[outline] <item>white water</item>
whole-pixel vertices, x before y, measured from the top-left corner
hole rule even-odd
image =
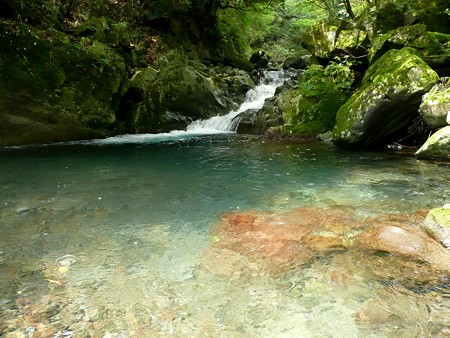
[[[129,134],[92,141],[87,141],[91,144],[128,144],[151,143],[155,143],[176,140],[181,140],[188,139],[199,136],[229,133],[234,133],[232,122],[237,115],[250,109],[259,109],[263,107],[265,100],[274,96],[277,87],[283,84],[285,79],[283,71],[265,71],[261,79],[261,83],[248,91],[246,95],[244,103],[236,110],[222,116],[215,116],[205,120],[197,120],[193,122],[184,130],[174,130],[168,133],[148,134]]]
[[[186,128],[188,132],[200,133],[203,131],[218,133],[216,132],[234,132],[232,120],[238,115],[250,109],[258,109],[262,108],[266,99],[270,98],[275,94],[276,88],[280,86],[284,81],[283,73],[279,71],[269,71],[264,73],[261,83],[253,89],[250,89],[247,93],[243,104],[238,109],[223,116],[215,116],[205,120],[199,120],[195,121]]]

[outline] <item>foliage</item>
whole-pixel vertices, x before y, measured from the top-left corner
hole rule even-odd
[[[352,85],[354,81],[354,75],[350,68],[350,63],[341,64],[332,62],[326,67],[315,65],[311,66],[306,69],[300,82],[298,88],[290,93],[292,97],[287,100],[288,104],[286,119],[287,124],[283,126],[283,133],[301,135],[322,133],[332,129],[337,111],[345,102],[351,92]]]

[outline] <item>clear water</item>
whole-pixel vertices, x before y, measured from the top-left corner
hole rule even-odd
[[[156,139],[150,137],[122,138],[106,141],[0,150],[0,336],[11,337],[369,337],[444,337],[450,335],[450,297],[447,278],[440,276],[441,284],[409,283],[401,274],[386,270],[386,278],[372,271],[372,261],[383,263],[386,258],[347,251],[332,251],[277,271],[257,257],[232,245],[222,246],[216,230],[226,213],[278,213],[304,206],[312,210],[338,209],[360,219],[386,214],[403,215],[449,203],[450,169],[448,164],[428,162],[379,152],[351,152],[326,144],[292,144],[269,142],[260,139],[226,135]]]

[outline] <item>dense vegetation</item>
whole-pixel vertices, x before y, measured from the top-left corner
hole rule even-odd
[[[292,88],[285,87],[278,100],[259,117],[270,116],[272,121],[284,121],[285,127],[262,121],[257,133],[264,133],[270,127],[283,134],[316,134],[333,130],[337,111],[360,86],[367,69],[389,50],[412,46],[425,63],[442,76],[448,76],[450,30],[448,2],[444,0],[421,1],[403,0],[67,0],[0,0],[0,69],[4,75],[0,79],[0,88],[5,94],[0,99],[0,145],[108,136],[121,133],[158,132],[184,127],[192,120],[224,113],[240,102],[246,91],[254,85],[249,73],[256,68],[267,67],[306,69]],[[262,49],[266,53],[261,61],[258,55]],[[414,106],[411,115],[417,116],[418,107]]]
[[[154,61],[163,43],[182,45],[189,51],[193,44],[204,60],[210,59],[214,62],[233,63],[236,59],[248,58],[252,52],[260,48],[268,49],[275,56],[283,56],[300,48],[299,38],[304,30],[319,20],[327,17],[331,19],[347,19],[354,20],[366,10],[371,10],[387,1],[381,0],[162,0],[137,0],[133,1],[117,0],[65,0],[61,1],[49,0],[1,0],[0,5],[0,15],[7,19],[23,22],[44,29],[52,28],[70,33],[76,32],[88,21],[99,17],[103,29],[108,30],[110,25],[120,23],[130,36],[134,46],[146,52],[148,61]],[[417,2],[409,0],[395,0],[399,6],[406,7]],[[201,48],[210,49],[213,55],[202,55]],[[164,42],[158,40],[160,36],[164,36]],[[89,27],[94,30],[100,27]]]

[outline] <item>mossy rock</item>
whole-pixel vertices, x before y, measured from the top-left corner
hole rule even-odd
[[[258,111],[251,111],[238,115],[243,119],[239,122],[238,133],[264,134],[270,130],[271,134],[276,130],[283,135],[290,136],[314,136],[333,129],[336,113],[348,97],[350,88],[353,82],[353,74],[349,67],[333,63],[326,67],[315,65],[308,67],[304,73],[297,88],[288,88],[283,91],[274,99],[268,100],[262,109]]]
[[[430,31],[450,34],[450,15],[448,15],[447,11],[450,7],[448,0],[422,0],[420,1],[412,1],[408,13],[412,15],[416,18],[416,23],[421,23],[426,25]]]
[[[127,77],[126,66],[119,54],[105,45],[85,38],[79,43],[72,43],[65,34],[51,30],[43,31],[21,23],[4,21],[0,21],[0,70],[3,75],[0,79],[0,118],[3,122],[0,128],[0,146],[50,142],[105,136],[112,131],[115,120],[115,111],[118,106],[123,86]]]
[[[392,49],[400,49],[404,47],[411,47],[417,50],[421,57],[426,57],[426,56],[443,54],[445,51],[438,39],[434,35],[429,33],[426,26],[422,24],[416,24],[418,25],[400,27],[383,35],[379,35],[374,41],[370,53],[370,62],[372,63],[379,59],[383,54]]]
[[[209,68],[202,64],[194,61],[184,61],[172,59],[165,64],[161,64],[158,70],[150,68],[138,70],[132,78],[129,89],[122,102],[119,112],[119,120],[125,123],[128,132],[165,132],[175,129],[184,129],[191,122],[198,119],[204,119],[213,116],[226,114],[231,110],[237,108],[237,104],[244,100],[245,92],[255,85],[247,73],[227,67],[214,67]]]
[[[424,159],[450,160],[450,125],[440,129],[433,134],[422,146],[416,153],[417,158]]]
[[[381,34],[385,34],[403,25],[404,18],[402,10],[395,5],[394,3],[390,2],[383,2],[379,7],[374,10],[370,8],[364,13],[361,16],[357,23],[357,27],[362,30],[367,32],[371,40]]]
[[[338,34],[338,30],[339,26],[335,24],[326,22],[327,21],[322,21],[308,29],[303,34],[301,38],[302,45],[307,49],[314,55],[320,58],[329,58],[331,54],[335,47],[335,40]]]
[[[390,141],[400,131],[411,123],[417,116],[422,96],[430,90],[440,80],[437,74],[422,60],[415,54],[415,50],[407,47],[400,50],[391,50],[385,54],[367,70],[360,87],[339,110],[336,117],[336,125],[333,132],[335,143],[342,145],[370,147],[384,144]]]
[[[333,63],[326,67],[318,66],[310,66],[305,72],[297,88],[289,91],[280,97],[280,109],[286,124],[282,128],[282,134],[303,136],[320,134],[332,129],[334,125],[336,114],[339,109],[345,102],[349,95],[351,86],[354,80],[354,75],[350,68],[344,65]]]
[[[422,118],[431,129],[437,129],[445,126],[450,123],[447,121],[448,115],[450,112],[450,82],[443,82],[445,83],[438,84],[433,87],[432,90],[423,96],[419,111]]]
[[[440,243],[446,248],[450,248],[450,203],[441,208],[435,208],[430,211],[427,216],[422,225],[422,227],[427,233],[431,237]]]

